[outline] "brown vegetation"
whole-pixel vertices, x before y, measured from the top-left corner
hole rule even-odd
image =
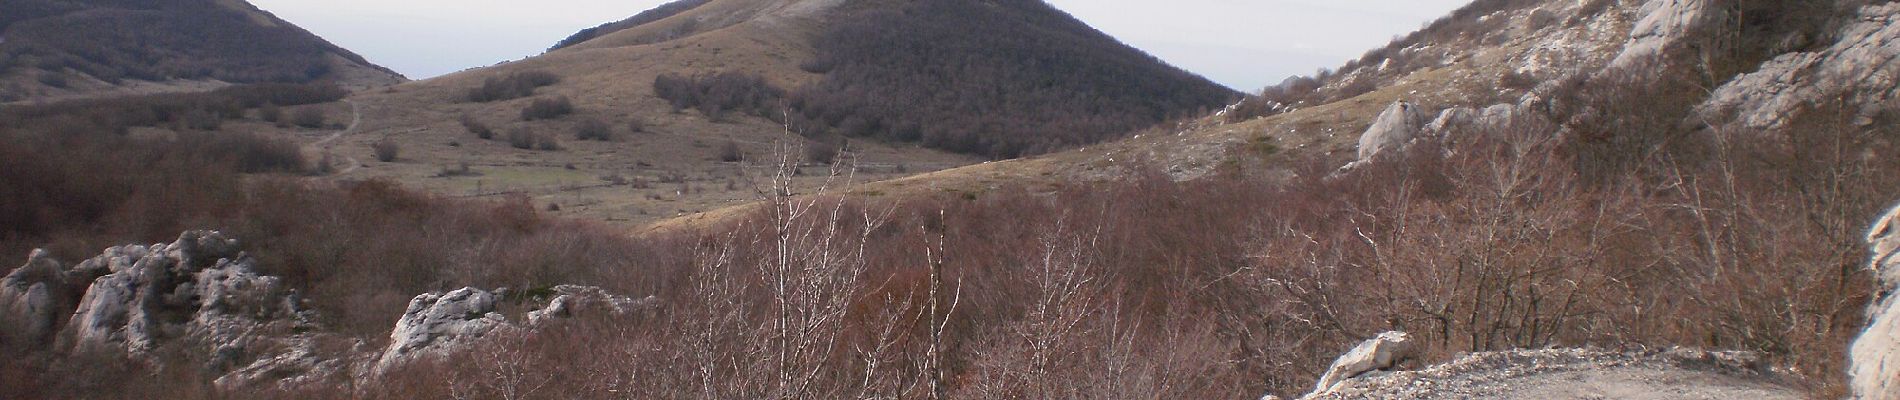
[[[551,98],[536,98],[521,111],[521,120],[530,121],[546,119],[557,119],[574,112],[574,106],[570,99],[564,96],[559,96]]]
[[[550,72],[536,70],[514,73],[500,77],[491,77],[484,80],[482,86],[470,89],[467,95],[468,100],[474,102],[488,102],[508,100],[532,96],[537,88],[558,84],[562,78]]]
[[[672,74],[662,74],[655,78],[654,89],[657,96],[668,101],[676,112],[694,108],[714,121],[724,122],[729,120],[728,112],[738,112],[748,115],[776,119],[785,91],[771,85],[760,76],[728,71],[716,74],[688,77]]]
[[[1005,159],[1112,139],[1175,117],[1198,114],[1227,105],[1237,94],[1202,78],[1174,68],[1110,38],[1039,1],[1009,0],[981,4],[951,0],[930,0],[872,9],[846,16],[817,41],[818,56],[804,67],[809,71],[826,74],[823,80],[792,93],[793,127],[812,135],[828,129],[847,136],[918,142],[933,148]]]
[[[206,0],[173,0],[133,2],[100,1],[11,0],[0,4],[0,27],[7,39],[0,47],[0,72],[35,69],[63,75],[69,70],[115,84],[126,78],[156,81],[172,79],[210,79],[241,83],[304,83],[333,78],[332,56],[342,57],[352,63],[372,67],[367,61],[283,21],[259,25],[247,11]]]
[[[711,0],[677,0],[637,14],[625,20],[607,23],[595,27],[584,29],[562,40],[547,50],[552,51],[576,45],[601,36],[605,36],[619,31],[629,29],[671,17],[698,7],[709,2]]]

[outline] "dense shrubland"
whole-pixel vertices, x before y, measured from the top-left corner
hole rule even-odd
[[[865,11],[845,18],[816,41],[819,55],[803,67],[825,75],[821,81],[791,93],[794,124],[806,131],[833,130],[846,136],[920,142],[932,148],[1004,158],[1043,153],[1066,147],[1100,142],[1180,116],[1194,115],[1227,105],[1235,93],[1119,43],[1039,1],[1009,0],[974,6],[967,1],[931,0]]]
[[[489,102],[515,99],[532,96],[537,88],[558,84],[561,80],[560,76],[550,72],[536,70],[512,73],[501,77],[488,77],[481,86],[470,89],[466,97],[470,102]]]
[[[261,84],[230,87],[202,93],[167,94],[70,101],[41,105],[10,106],[0,110],[0,129],[33,130],[44,131],[79,125],[91,125],[121,130],[131,127],[154,127],[179,125],[204,117],[219,119],[237,119],[246,117],[249,109],[259,109],[261,114],[269,108],[327,103],[342,99],[348,92],[331,85]]]
[[[601,36],[605,36],[619,31],[636,27],[671,17],[690,10],[709,2],[711,0],[677,0],[637,14],[625,20],[607,23],[595,27],[584,29],[562,40],[547,50],[552,51],[576,45]]]
[[[692,109],[699,111],[708,118],[715,121],[729,121],[732,113],[775,119],[780,119],[783,112],[785,91],[774,86],[758,75],[728,71],[720,73],[688,77],[675,74],[663,74],[656,77],[653,86],[656,96],[668,101],[676,112]]]
[[[201,0],[127,1],[84,1],[10,0],[0,5],[0,30],[7,39],[0,47],[0,72],[31,69],[63,73],[69,69],[114,84],[121,80],[210,79],[240,83],[284,82],[301,83],[326,79],[332,76],[331,53],[358,64],[371,65],[360,57],[326,42],[294,26],[267,26],[254,23],[250,16],[212,1]]]

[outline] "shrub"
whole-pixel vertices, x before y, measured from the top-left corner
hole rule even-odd
[[[577,140],[582,140],[615,141],[615,136],[611,126],[601,120],[594,118],[585,118],[576,126],[576,136]]]
[[[761,117],[771,117],[778,102],[785,95],[785,91],[771,85],[758,75],[730,71],[714,74],[688,77],[672,74],[663,74],[655,78],[654,87],[656,95],[670,102],[676,112],[695,108],[714,121],[728,121],[728,112],[738,112]]]
[[[400,146],[392,140],[384,139],[371,145],[375,157],[378,161],[385,162],[393,162],[397,160],[400,152]]]
[[[510,131],[507,138],[511,146],[519,149],[532,150],[552,151],[562,149],[558,141],[550,135],[534,131],[528,128],[524,127],[514,129]]]
[[[729,140],[718,148],[717,153],[718,159],[723,162],[736,162],[745,160],[745,155],[743,151],[740,147],[737,142]]]
[[[283,110],[279,106],[274,103],[268,103],[259,109],[259,117],[261,121],[277,124],[282,124],[285,120],[285,116]]]
[[[38,76],[38,81],[45,86],[56,88],[67,88],[69,84],[68,78],[62,74],[54,72],[43,72]]]
[[[532,96],[537,88],[553,85],[559,83],[561,79],[558,75],[544,71],[535,70],[508,74],[501,77],[491,77],[484,80],[482,86],[470,90],[467,96],[468,100],[474,102],[489,102],[514,99]]]
[[[326,118],[325,111],[321,108],[317,106],[303,106],[294,111],[291,120],[294,125],[305,128],[314,129],[323,128],[326,123]]]
[[[570,100],[564,96],[552,98],[537,98],[521,111],[521,118],[525,121],[560,118],[573,112],[573,106]]]
[[[647,123],[643,118],[636,116],[632,116],[626,125],[629,133],[637,134],[640,133],[645,133],[647,129]]]
[[[471,115],[462,115],[459,120],[460,124],[469,132],[474,134],[478,137],[485,140],[493,138],[494,134],[493,130],[487,125],[483,123]]]
[[[834,162],[840,151],[848,146],[846,140],[840,139],[836,141],[828,140],[806,142],[804,149],[804,160],[809,163],[822,164],[830,164]]]

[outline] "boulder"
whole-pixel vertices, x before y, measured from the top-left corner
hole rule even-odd
[[[496,311],[497,296],[491,292],[469,287],[443,293],[428,293],[414,297],[390,334],[391,342],[378,360],[375,369],[379,374],[391,368],[423,357],[443,355],[470,343],[507,324],[506,318]]]
[[[1855,339],[1850,348],[1850,385],[1858,400],[1900,400],[1900,295],[1900,256],[1900,206],[1879,219],[1870,231],[1867,239],[1872,251],[1870,265],[1876,276],[1878,297],[1870,307],[1869,326]]]
[[[1419,107],[1407,102],[1400,101],[1393,104],[1377,117],[1372,125],[1362,134],[1358,144],[1358,157],[1360,161],[1368,161],[1384,152],[1400,149],[1419,135],[1431,116]]]
[[[1336,360],[1317,383],[1314,393],[1326,393],[1344,381],[1372,371],[1389,369],[1413,356],[1416,349],[1406,332],[1384,332],[1376,337],[1363,342]]]

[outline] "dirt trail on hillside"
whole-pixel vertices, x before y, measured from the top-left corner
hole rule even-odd
[[[335,145],[335,141],[357,130],[362,121],[361,104],[353,100],[342,100],[351,106],[351,122],[347,127],[313,143],[310,146],[318,149],[319,153],[337,155],[346,161],[346,166],[336,171],[333,175],[342,175],[350,173],[360,168],[363,164],[352,156],[336,154],[331,151]]]

